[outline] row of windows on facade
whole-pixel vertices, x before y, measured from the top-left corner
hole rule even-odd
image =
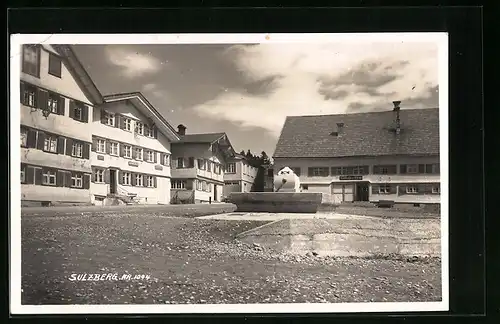
[[[21,164],[21,183],[26,184],[43,185],[74,188],[81,189],[89,189],[90,175],[84,173],[64,170],[60,170],[53,168],[41,167]]]
[[[118,180],[119,184],[130,186],[134,186],[154,188],[157,187],[157,177],[152,175],[145,174],[126,171],[119,170],[118,175]],[[100,184],[110,184],[110,174],[108,169],[98,168],[92,168],[92,182]]]
[[[236,163],[234,162],[229,162],[231,163],[227,163],[225,167],[225,173],[229,173],[232,174],[236,173]],[[252,166],[242,163],[242,172],[244,173],[248,171],[246,170],[251,170]]]
[[[170,166],[170,155],[166,153],[156,152],[156,151],[143,148],[113,141],[97,138],[93,138],[92,150],[98,153],[107,154],[132,159],[154,163],[158,163],[158,153],[160,153],[160,164],[166,166]]]
[[[213,192],[212,191],[212,187],[213,185],[209,182],[202,180],[194,179],[196,180],[172,180],[171,183],[171,188],[174,189],[181,189],[192,190],[193,188],[193,182],[195,183],[195,187],[197,191]]]
[[[46,152],[58,154],[63,154],[78,158],[89,159],[89,150],[90,144],[77,140],[57,135],[50,134],[45,132],[25,127],[21,127],[21,147],[38,149]]]
[[[377,184],[372,186],[372,194],[400,194],[398,195],[405,194],[440,194],[440,184]]]
[[[157,131],[156,127],[148,125],[142,122],[134,120],[125,116],[119,114],[101,110],[101,123],[105,125],[122,129],[140,135],[152,138],[157,138]]]
[[[64,116],[65,114],[65,104],[66,100],[65,97],[57,93],[51,91],[45,90],[25,82],[20,82],[21,92],[21,102],[23,105],[38,109],[50,111],[51,113]],[[82,102],[71,99],[69,99],[69,117],[80,122],[89,123],[89,107]]]
[[[38,78],[40,77],[41,53],[41,46],[37,44],[29,44],[23,45],[22,68],[22,72],[26,73]],[[60,78],[62,77],[62,60],[59,56],[52,52],[48,51],[49,56],[48,65],[48,74]]]
[[[365,166],[329,167],[308,167],[308,176],[315,176],[322,177],[344,175],[366,175],[370,173],[370,166],[364,165]],[[439,164],[401,164],[399,167],[399,174],[440,174]],[[398,174],[398,165],[375,165],[372,169],[372,174]],[[290,167],[298,177],[301,175],[301,168],[297,167]]]
[[[223,169],[222,165],[216,162],[210,160],[202,159],[196,159],[198,169],[203,170],[217,174],[221,174]],[[183,158],[185,157],[178,157],[175,161],[175,166],[177,169],[188,168],[195,168],[195,158],[193,157]]]

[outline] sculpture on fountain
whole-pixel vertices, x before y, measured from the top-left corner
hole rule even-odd
[[[298,176],[293,172],[293,170],[288,167],[284,167],[279,171],[274,179],[274,192],[300,192],[300,180]]]

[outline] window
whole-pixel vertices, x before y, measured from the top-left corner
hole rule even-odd
[[[170,155],[168,154],[163,154],[163,165],[168,166],[170,165]]]
[[[437,174],[441,173],[440,172],[440,164],[427,164],[426,167],[426,173]]]
[[[236,164],[234,163],[228,163],[226,166],[226,173],[236,173]]]
[[[78,188],[82,188],[83,186],[83,175],[78,173],[73,173],[71,179],[71,187]]]
[[[135,131],[138,134],[143,135],[144,133],[144,127],[143,123],[139,122],[136,122]]]
[[[56,171],[46,170],[45,171],[42,175],[42,184],[45,185],[56,185]]]
[[[50,53],[49,56],[49,66],[48,73],[54,76],[61,78],[62,63],[60,57],[52,53]]]
[[[135,150],[135,159],[139,160],[143,160],[143,149],[141,148],[136,147]]]
[[[94,181],[97,183],[104,183],[104,172],[106,172],[102,169],[96,169],[94,175]]]
[[[395,165],[377,165],[373,167],[373,173],[376,174],[396,174],[397,172],[397,166]]]
[[[315,176],[324,177],[329,176],[329,168],[327,167],[311,167],[313,168],[309,168],[309,176]]]
[[[106,125],[111,126],[115,126],[115,115],[114,113],[106,112],[105,110],[104,115],[104,120]]]
[[[135,174],[135,182],[136,186],[143,186],[143,178],[144,178],[142,174]]]
[[[151,128],[146,125],[144,125],[143,130],[143,135],[149,137],[154,137],[154,135],[152,129],[153,128]]]
[[[123,129],[128,130],[126,131],[131,131],[132,129],[132,120],[128,118],[124,118],[123,121]]]
[[[406,193],[410,194],[414,194],[418,193],[418,187],[415,185],[408,185],[406,188]]]
[[[83,155],[83,143],[77,142],[73,142],[72,146],[72,150],[71,155],[74,157],[82,157]]]
[[[73,113],[74,119],[79,120],[83,120],[83,110],[81,106],[79,105],[74,105],[73,108]]]
[[[201,170],[205,170],[206,168],[206,161],[203,159],[198,159],[198,168]]]
[[[438,183],[437,185],[433,185],[432,188],[432,194],[440,194],[440,186]]]
[[[152,176],[148,176],[150,175],[146,176],[146,186],[149,187],[154,187],[154,177]]]
[[[208,191],[208,186],[207,182],[203,181],[202,180],[202,184],[201,188],[202,186],[202,191]]]
[[[127,185],[131,185],[131,173],[127,172],[123,172],[122,175],[122,184]]]
[[[378,189],[379,194],[390,194],[391,190],[390,185],[384,184],[383,184],[379,186],[379,191]]]
[[[148,150],[147,152],[146,150],[146,161],[149,162],[154,162],[154,153],[156,152],[152,151]]]
[[[209,160],[205,161],[207,162],[206,166],[206,170],[210,172],[212,172],[212,162]]]
[[[219,164],[215,164],[214,167],[214,173],[219,174],[220,174],[220,166]]]
[[[58,96],[54,94],[49,92],[48,97],[48,109],[49,109],[51,113],[53,113],[57,114],[58,112],[58,106],[59,98]]]
[[[177,158],[177,168],[185,168],[185,161],[183,157],[179,157],[181,158]]]
[[[21,88],[22,90],[22,104],[35,108],[37,104],[37,91],[35,87],[24,83]]]
[[[118,156],[119,154],[119,144],[115,142],[111,142],[110,145],[110,154],[113,155]]]
[[[204,190],[202,188],[202,181],[198,180],[196,180],[196,190],[200,191]]]
[[[23,165],[21,165],[20,175],[21,183],[25,183],[26,181],[25,172],[25,168],[27,168]]]
[[[23,128],[21,130],[21,138],[20,136],[21,145],[22,147],[26,147],[27,145],[28,132],[27,129]]]
[[[418,173],[418,165],[416,164],[410,164],[406,166],[406,169],[407,173],[414,173],[412,174]]]
[[[44,151],[55,153],[57,153],[57,138],[56,136],[46,135],[45,139],[44,140]]]
[[[36,45],[23,45],[23,54],[22,71],[33,76],[39,77],[40,65],[40,47]]]
[[[186,181],[184,180],[173,180],[171,184],[171,188],[174,189],[185,189],[186,187]]]
[[[124,153],[123,153],[125,158],[132,158],[132,147],[129,145],[123,145],[123,147],[122,147],[124,151]]]
[[[96,151],[99,153],[105,153],[106,147],[106,141],[101,139],[99,139],[97,140]]]

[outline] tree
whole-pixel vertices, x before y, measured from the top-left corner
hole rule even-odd
[[[243,150],[239,153],[243,156],[245,156],[246,155],[245,150]]]
[[[265,151],[262,151],[261,154],[261,158],[260,156],[261,161],[261,165],[266,166],[271,164],[270,160]]]

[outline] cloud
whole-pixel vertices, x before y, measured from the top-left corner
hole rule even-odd
[[[351,43],[311,44],[262,44],[247,46],[236,45],[229,48],[223,53],[225,58],[233,61],[236,69],[254,84],[264,83],[272,79],[272,91],[265,96],[256,96],[250,91],[236,90],[222,93],[212,100],[192,108],[203,116],[233,122],[245,127],[261,127],[275,136],[279,135],[285,117],[289,115],[307,115],[344,113],[375,110],[384,107],[390,108],[392,100],[402,100],[402,108],[422,108],[420,100],[431,101],[435,99],[438,82],[437,44],[431,43],[392,43],[382,42],[365,44]]]
[[[165,96],[166,95],[164,91],[159,88],[157,84],[153,83],[147,83],[149,84],[144,84],[142,87],[142,91],[148,94],[150,94],[154,96],[154,97],[161,98]]]
[[[163,63],[149,53],[145,54],[130,50],[125,48],[116,47],[106,47],[106,56],[110,63],[122,68],[122,72],[125,77],[130,78],[140,77],[144,75],[158,72]]]

